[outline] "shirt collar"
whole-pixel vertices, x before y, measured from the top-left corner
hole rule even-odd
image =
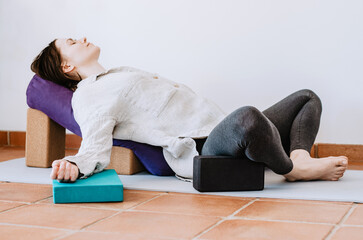
[[[96,78],[102,75],[105,75],[115,70],[116,70],[120,69],[116,67],[114,68],[112,68],[104,71],[97,74],[92,75],[87,78],[83,79],[77,84],[77,88],[90,84],[96,81],[98,79]]]
[[[90,84],[94,82],[95,80],[96,82],[97,75],[92,75],[87,78],[83,79],[82,80],[78,82],[77,87],[78,88],[82,87],[82,86]]]

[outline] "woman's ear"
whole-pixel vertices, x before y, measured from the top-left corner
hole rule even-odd
[[[64,73],[69,73],[71,72],[76,68],[72,65],[64,64],[62,67],[62,69]]]

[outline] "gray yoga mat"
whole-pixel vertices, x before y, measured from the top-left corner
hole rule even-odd
[[[244,197],[279,198],[288,199],[321,200],[328,201],[343,201],[363,203],[363,171],[351,170],[347,170],[343,177],[338,181],[318,181],[296,182],[286,182],[283,176],[275,174],[270,170],[266,170],[265,175],[265,187],[263,191],[248,191],[226,192],[215,192],[201,193],[193,188],[192,183],[179,180],[173,176],[155,176],[145,172],[132,175],[119,175],[125,189],[174,192],[193,193]],[[25,158],[20,158],[3,162],[0,162],[0,181],[19,182],[25,183],[46,184],[53,184],[50,178],[51,168],[41,168],[27,167],[25,164]]]

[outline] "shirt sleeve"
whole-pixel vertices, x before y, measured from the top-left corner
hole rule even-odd
[[[95,173],[100,172],[107,167],[110,161],[111,153],[113,142],[113,130],[115,126],[116,122],[115,117],[107,116],[95,116],[97,117],[88,118],[88,121],[79,124],[81,129],[82,135],[82,140],[80,148],[77,154],[73,156],[64,157],[64,160],[74,163],[78,166],[80,173],[79,178],[86,178],[91,175]]]

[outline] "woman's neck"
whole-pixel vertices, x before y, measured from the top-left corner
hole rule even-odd
[[[77,72],[81,77],[83,79],[87,78],[93,75],[102,73],[103,72],[107,70],[100,64],[96,61],[86,65],[87,66],[79,67]]]

